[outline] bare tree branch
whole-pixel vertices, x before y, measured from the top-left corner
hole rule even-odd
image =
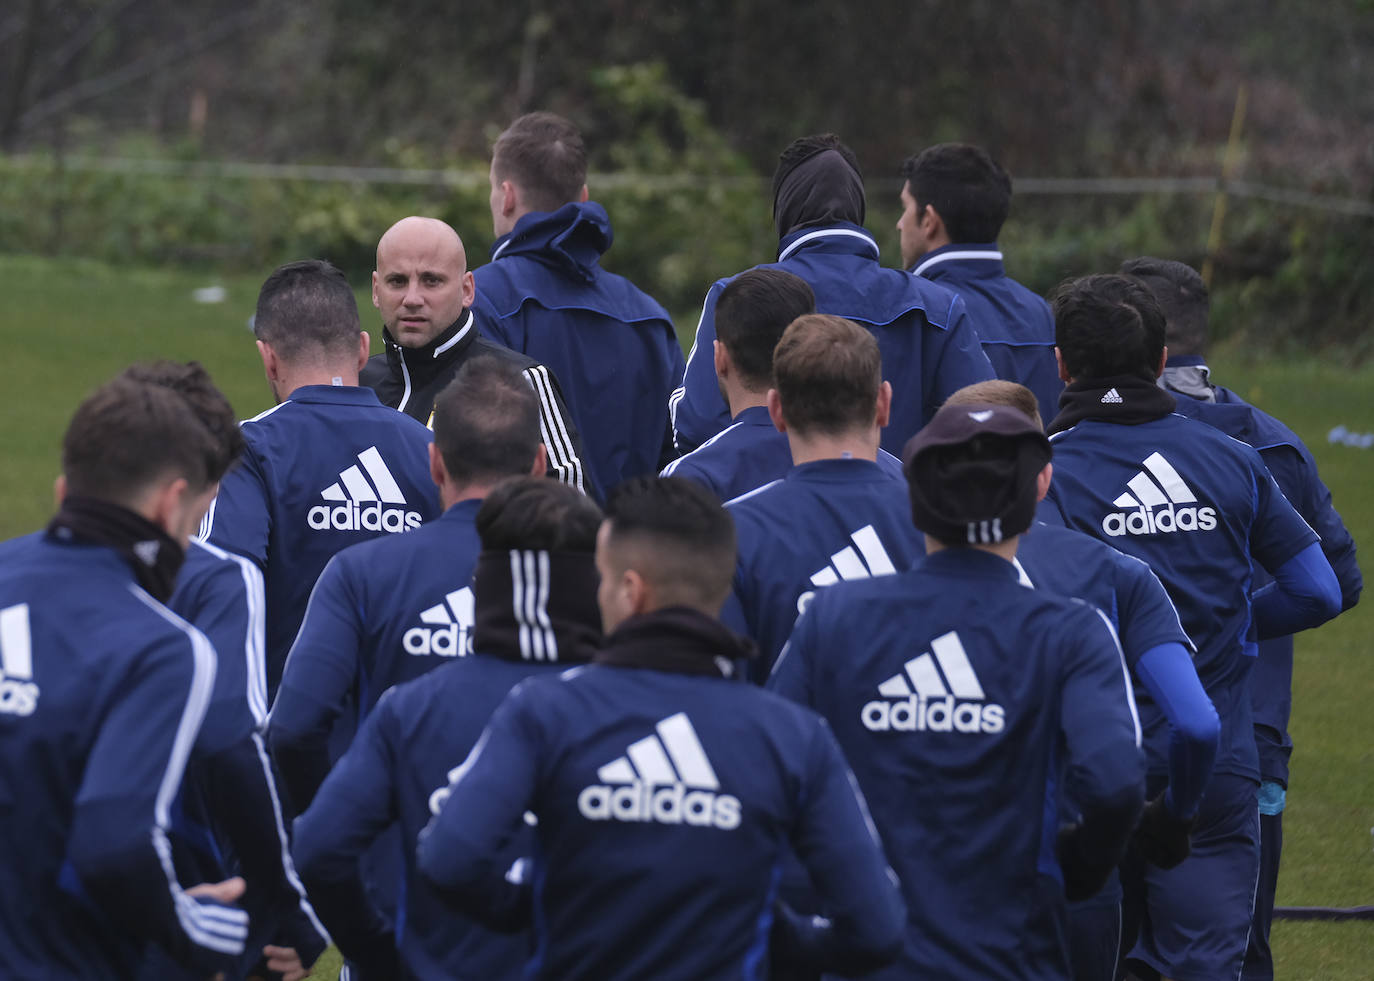
[[[161,48],[151,54],[112,71],[61,90],[33,104],[18,119],[18,130],[27,129],[82,102],[103,96],[140,80],[232,37],[265,18],[271,10],[270,6],[263,5],[220,19],[203,30],[184,39],[179,43]]]
[[[33,91],[40,94],[51,81],[61,74],[95,37],[129,7],[140,0],[113,0],[98,9],[78,30],[74,31],[33,76]]]
[[[30,0],[27,10],[27,20],[23,23],[21,37],[18,43],[19,50],[10,79],[8,100],[0,111],[0,146],[7,147],[11,146],[21,127],[20,114],[23,104],[23,96],[31,74],[40,26],[43,17],[42,0]]]

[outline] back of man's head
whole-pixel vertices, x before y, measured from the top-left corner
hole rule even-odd
[[[254,321],[254,332],[258,340],[270,345],[280,359],[288,363],[325,362],[356,356],[361,328],[356,298],[347,279],[340,270],[324,260],[302,260],[277,267],[260,289]]]
[[[597,533],[603,518],[600,508],[583,493],[561,482],[543,477],[525,477],[507,480],[488,494],[476,516],[476,527],[483,551],[502,551],[521,550],[583,553],[589,556],[595,551]]]
[[[217,480],[224,462],[224,446],[201,421],[185,398],[171,388],[118,376],[95,391],[77,408],[65,432],[62,448],[62,468],[68,496],[100,499],[133,509],[144,493],[163,481],[184,478],[192,495],[204,492]]]
[[[1153,382],[1158,376],[1165,343],[1165,316],[1153,295],[1136,280],[1124,276],[1103,274],[1066,281],[1059,286],[1051,300],[1056,326],[1056,343],[1066,371],[1072,379],[1132,376]]]
[[[519,117],[498,138],[493,148],[492,171],[496,181],[509,180],[520,188],[527,208],[533,211],[555,211],[567,203],[579,200],[587,178],[587,156],[581,133],[568,119],[549,112],[535,112]]]
[[[232,407],[226,397],[214,384],[205,368],[198,362],[180,363],[168,360],[132,364],[119,376],[137,383],[161,386],[175,392],[185,400],[191,410],[219,445],[220,451],[210,465],[208,475],[211,482],[217,482],[240,457],[245,447],[245,442]]]
[[[876,426],[877,401],[882,387],[881,353],[873,335],[852,321],[831,315],[813,314],[797,318],[788,326],[774,353],[774,378],[783,417],[789,429],[802,436],[814,434],[838,435]]]
[[[933,146],[906,160],[902,167],[902,174],[920,211],[929,205],[937,212],[944,224],[946,232],[953,243],[990,243],[996,239],[1008,215],[1012,191],[1011,180],[1006,171],[981,148],[970,144],[947,143]]]
[[[1166,320],[1166,341],[1171,355],[1201,355],[1205,353],[1208,339],[1209,294],[1201,275],[1191,267],[1181,262],[1150,257],[1141,257],[1124,262],[1120,270],[1121,274],[1140,281],[1159,303]]]
[[[603,594],[631,569],[654,594],[653,609],[682,605],[717,616],[730,590],[736,559],[736,539],[733,519],[708,490],[687,478],[641,476],[621,483],[611,494],[598,544],[598,564],[603,578]],[[603,619],[609,632],[619,621],[603,607]]]
[[[911,498],[913,523],[919,529],[945,546],[996,545],[1024,532],[1032,522],[1037,501],[1037,479],[1051,459],[1051,444],[1041,429],[1017,410],[991,403],[956,405],[946,403],[904,449],[904,466]]]
[[[865,218],[866,201],[862,176],[856,155],[834,133],[802,137],[788,146],[780,156],[773,179],[773,213],[778,236],[782,238],[800,228],[845,222],[862,226]]]
[[[1038,402],[1033,392],[1024,386],[1014,382],[1000,379],[992,379],[966,386],[952,393],[943,405],[954,406],[981,405],[991,404],[1015,409],[1032,421],[1037,428],[1044,429],[1043,421],[1039,413]]]
[[[509,362],[486,354],[466,362],[435,400],[433,422],[435,444],[448,474],[458,486],[492,482],[529,473],[540,445],[539,408],[536,394],[521,372]]]
[[[715,315],[717,338],[726,349],[742,383],[749,391],[762,392],[772,386],[774,350],[792,320],[815,311],[814,293],[806,282],[793,274],[777,269],[752,269],[737,276],[729,282],[718,297]]]

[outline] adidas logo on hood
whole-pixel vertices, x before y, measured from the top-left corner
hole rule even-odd
[[[307,518],[310,527],[315,530],[365,531],[397,533],[417,528],[422,522],[421,513],[405,508],[406,499],[376,447],[372,446],[357,455],[357,463],[341,471],[338,481],[325,488],[321,493],[322,500],[331,503],[316,505],[309,510]]]

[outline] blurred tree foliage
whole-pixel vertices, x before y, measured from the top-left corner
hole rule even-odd
[[[782,3],[775,0],[558,4],[545,0],[392,0],[294,0],[14,0],[0,8],[0,148],[54,161],[48,170],[6,166],[0,191],[0,249],[88,253],[144,262],[225,262],[254,268],[306,253],[330,254],[354,272],[369,269],[374,238],[394,217],[413,211],[442,215],[461,228],[476,262],[490,240],[483,190],[160,180],[61,171],[60,160],[75,153],[482,169],[492,139],[514,115],[539,107],[564,113],[584,128],[596,173],[698,177],[704,185],[608,179],[592,191],[611,211],[619,240],[606,264],[640,280],[676,310],[692,308],[713,278],[774,256],[766,195],[744,178],[767,176],[778,151],[796,135],[834,129],[854,146],[865,166],[875,225],[893,259],[896,244],[888,214],[901,158],[934,141],[981,142],[1020,176],[1216,175],[1238,87],[1251,93],[1239,177],[1368,200],[1374,181],[1374,0],[1158,0],[1152,4],[1014,0],[875,0],[862,4]],[[1370,220],[1234,200],[1217,269],[1217,315],[1224,329],[1372,347],[1363,328],[1374,308]],[[1125,200],[1018,198],[1005,238],[1014,271],[1038,288],[1147,250],[1200,262],[1211,201],[1199,197],[1151,196]]]

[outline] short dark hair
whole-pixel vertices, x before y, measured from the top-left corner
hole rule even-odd
[[[871,333],[852,321],[832,315],[812,314],[797,318],[786,330],[774,353],[774,377],[783,416],[790,428],[803,432],[838,433],[873,424],[882,380],[881,354],[876,340]]]
[[[775,207],[779,189],[786,177],[798,166],[809,158],[827,150],[835,150],[854,171],[862,182],[862,174],[857,157],[851,148],[844,144],[839,136],[833,133],[824,133],[797,138],[782,151],[775,169],[772,191]]]
[[[62,469],[70,495],[96,498],[127,505],[156,482],[170,476],[185,478],[192,491],[200,494],[214,482],[212,470],[223,457],[222,446],[177,392],[163,386],[118,376],[100,387],[80,404],[69,423],[62,443]]]
[[[733,519],[713,494],[695,482],[684,478],[645,475],[624,481],[613,490],[606,505],[607,541],[613,547],[627,541],[639,541],[650,546],[640,550],[635,568],[671,604],[677,602],[718,612],[731,588],[736,560],[736,535]]]
[[[1149,257],[1141,257],[1124,262],[1120,270],[1121,274],[1139,280],[1158,302],[1166,318],[1166,342],[1172,354],[1199,355],[1205,353],[1208,340],[1209,295],[1207,287],[1200,274],[1186,263]]]
[[[903,162],[902,174],[919,209],[929,205],[939,214],[952,243],[987,243],[996,240],[1008,215],[1012,193],[1011,179],[1005,170],[982,148],[969,144],[948,143],[932,146]]]
[[[772,385],[774,350],[789,324],[798,317],[815,312],[815,298],[811,287],[798,276],[778,269],[751,269],[733,278],[720,293],[715,310],[716,337],[724,346],[747,388],[756,391],[765,390]]]
[[[254,320],[254,336],[270,345],[284,361],[321,355],[336,357],[357,349],[361,328],[356,298],[345,275],[329,262],[321,260],[302,260],[280,266],[267,278],[260,289]]]
[[[1018,410],[1040,428],[1045,428],[1039,412],[1038,401],[1032,391],[1019,383],[1000,379],[990,379],[962,387],[950,395],[943,404],[953,406],[994,404]]]
[[[1065,281],[1056,290],[1051,301],[1055,319],[1056,341],[1067,373],[1075,379],[1133,375],[1153,382],[1157,377],[1165,342],[1165,317],[1157,301],[1137,280],[1120,275],[1100,274]]]
[[[603,517],[600,508],[583,493],[570,486],[546,477],[522,477],[503,482],[485,498],[476,516],[476,528],[484,551],[517,550],[535,550],[591,553],[595,551],[597,533]]]
[[[483,355],[467,361],[434,401],[433,416],[434,441],[449,475],[458,484],[528,475],[540,444],[539,401],[531,385],[513,363],[492,355]]]
[[[135,382],[159,386],[172,390],[182,397],[219,446],[219,451],[208,466],[208,476],[211,482],[217,482],[241,456],[246,445],[234,412],[228,400],[216,386],[205,368],[197,361],[182,363],[166,360],[132,364],[120,376]]]
[[[587,177],[587,153],[580,131],[569,120],[550,112],[534,112],[519,117],[496,140],[492,152],[493,171],[499,180],[510,180],[522,190],[526,205],[537,211],[553,211],[579,198]]]

